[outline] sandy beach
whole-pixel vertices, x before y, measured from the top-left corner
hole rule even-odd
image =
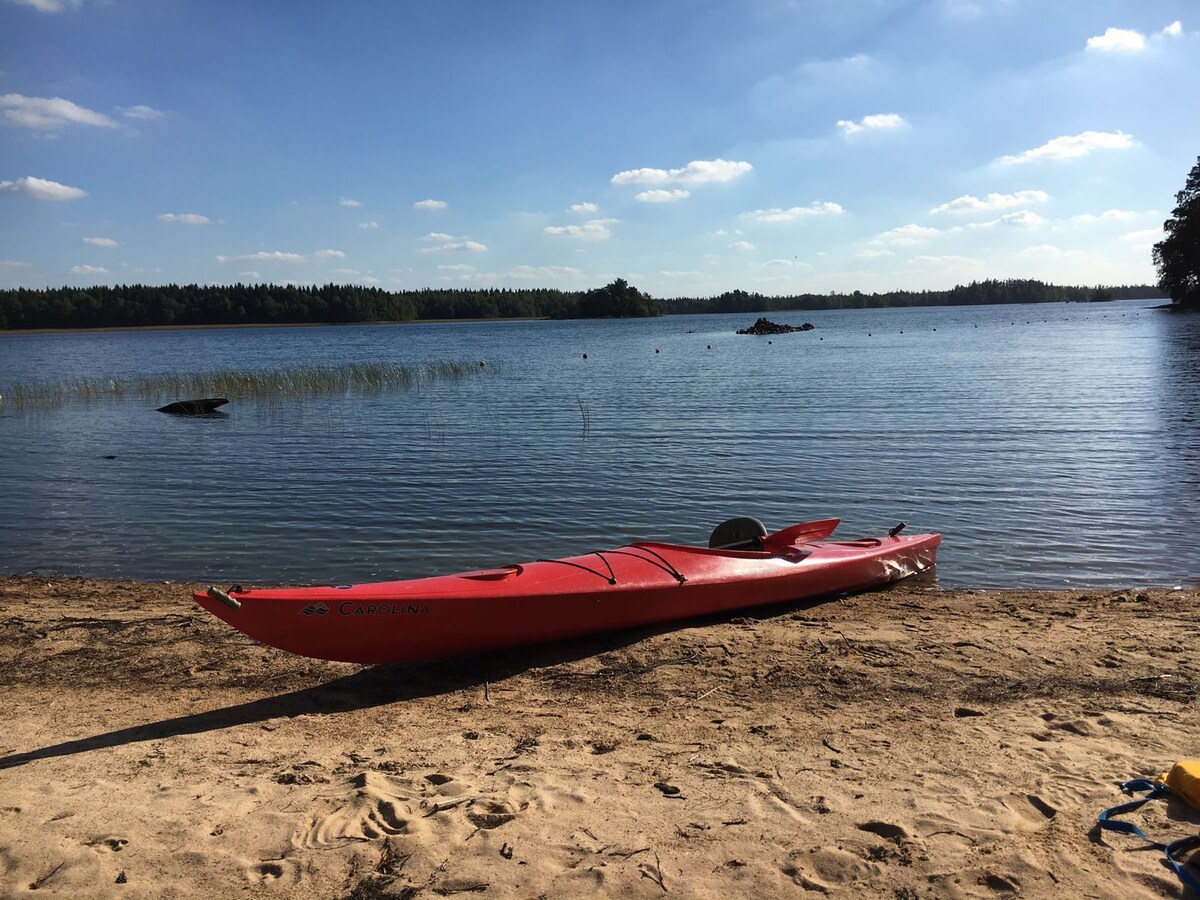
[[[365,667],[303,659],[253,643],[192,605],[188,585],[0,577],[0,897],[140,898],[270,896],[282,898],[503,897],[1111,897],[1180,896],[1179,882],[1140,841],[1095,831],[1096,814],[1121,799],[1116,783],[1200,754],[1200,627],[1196,590],[952,591],[917,585],[837,600],[468,659],[402,667]],[[1150,834],[1177,837],[1198,831],[1200,816],[1158,801],[1133,816]]]

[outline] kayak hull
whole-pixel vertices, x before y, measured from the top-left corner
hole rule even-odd
[[[799,525],[766,537],[763,551],[718,550],[648,542],[561,560],[544,560],[496,569],[404,581],[330,587],[231,590],[193,595],[199,605],[256,640],[302,656],[358,663],[404,663],[502,649],[776,603],[814,598],[880,587],[934,567],[940,535],[925,534],[850,541],[811,540],[812,534],[831,533],[837,519]]]

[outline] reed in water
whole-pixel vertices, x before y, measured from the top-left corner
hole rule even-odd
[[[463,379],[498,372],[498,366],[482,361],[441,360],[412,365],[377,362],[353,363],[333,366],[315,365],[238,370],[221,370],[143,375],[131,377],[73,377],[34,382],[19,382],[0,391],[0,405],[15,409],[54,407],[70,402],[93,402],[98,400],[136,398],[149,402],[217,396],[233,399],[268,399],[377,394],[391,390],[408,389],[439,381]]]

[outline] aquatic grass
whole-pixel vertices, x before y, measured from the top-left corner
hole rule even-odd
[[[15,409],[57,407],[69,402],[87,403],[109,399],[137,398],[147,402],[156,402],[219,396],[234,400],[260,400],[382,394],[389,391],[411,389],[441,381],[456,381],[499,372],[497,365],[485,361],[437,360],[415,365],[404,365],[382,362],[352,363],[334,366],[313,365],[241,370],[222,370],[144,375],[128,377],[68,377],[38,382],[18,382],[0,391],[0,405]]]

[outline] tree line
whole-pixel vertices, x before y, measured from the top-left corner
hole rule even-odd
[[[1112,287],[1063,287],[1030,280],[988,280],[943,291],[811,294],[772,296],[733,290],[718,296],[656,300],[619,278],[605,287],[577,293],[552,289],[433,289],[394,291],[355,285],[293,286],[269,284],[201,285],[128,285],[0,290],[0,329],[72,328],[408,321],[447,319],[640,317],[667,314],[864,308],[870,307],[1083,301],[1164,297],[1163,291],[1148,285]]]
[[[662,302],[665,313],[693,313],[758,312],[956,305],[1016,304],[1048,302],[1091,302],[1111,300],[1165,298],[1167,293],[1152,285],[1114,286],[1061,286],[1028,279],[989,279],[938,291],[897,291],[868,294],[864,292],[770,296],[737,290],[706,298],[680,298]]]

